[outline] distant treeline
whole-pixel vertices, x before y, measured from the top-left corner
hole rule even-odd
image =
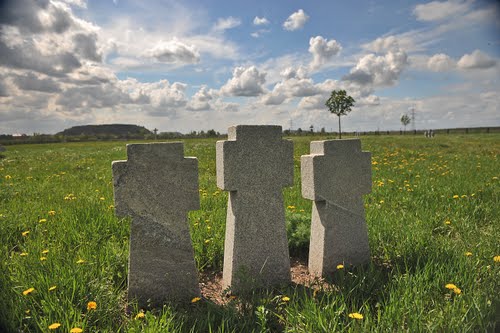
[[[130,125],[95,125],[89,125],[92,131],[82,131],[83,126],[78,126],[53,135],[35,133],[32,135],[8,135],[0,134],[0,144],[8,145],[13,144],[73,142],[102,141],[155,140],[164,140],[194,138],[223,138],[227,134],[222,134],[212,129],[207,131],[195,131],[185,134],[178,132],[161,132],[156,134],[142,127]],[[500,133],[500,127],[477,127],[473,128],[460,128],[444,129],[395,131],[372,131],[342,132],[342,135],[348,137],[370,135],[425,135],[429,135],[431,130],[433,135],[493,133]],[[319,131],[315,131],[311,128],[303,130],[299,127],[296,131],[287,129],[283,131],[285,136],[302,136],[322,134],[333,136],[337,136],[339,132],[327,132],[323,127]],[[114,126],[110,132],[103,131],[108,126]]]

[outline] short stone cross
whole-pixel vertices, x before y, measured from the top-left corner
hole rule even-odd
[[[189,302],[192,298],[200,295],[196,268],[187,219],[187,211],[199,209],[198,174],[198,163],[195,157],[184,157],[183,142],[173,143],[133,144],[127,145],[128,161],[114,161],[112,165],[116,214],[121,217],[130,216],[132,219],[130,237],[130,250],[128,284],[128,300],[137,299],[141,308],[148,305],[157,306],[169,301],[180,302]]]
[[[228,141],[218,141],[216,146],[217,186],[229,192],[227,212],[223,275],[223,288],[231,287],[231,291],[237,293],[257,286],[264,287],[290,282],[290,263],[285,218],[282,188],[293,184],[293,142],[282,139],[282,126],[257,126],[241,125],[228,128]]]
[[[361,144],[359,139],[313,141],[310,145],[310,155],[302,155],[301,162],[302,196],[313,201],[309,256],[309,270],[312,275],[326,275],[332,273],[339,264],[350,264],[355,265],[369,262],[370,258],[367,229],[362,195],[371,192],[371,153],[361,151]]]

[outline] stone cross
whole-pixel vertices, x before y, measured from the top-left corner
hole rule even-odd
[[[228,128],[228,141],[218,141],[216,147],[217,186],[229,192],[227,212],[223,273],[223,288],[230,287],[232,292],[237,293],[257,286],[264,287],[290,282],[290,263],[285,218],[282,188],[293,184],[293,142],[282,139],[282,126],[258,126],[240,125]]]
[[[309,256],[309,270],[312,275],[327,275],[332,273],[339,264],[362,264],[370,261],[370,251],[368,241],[368,236],[362,195],[371,192],[371,153],[361,151],[361,144],[359,139],[312,141],[310,145],[310,155],[302,155],[301,162],[302,196],[313,201]]]
[[[131,216],[130,249],[128,284],[128,300],[137,299],[140,307],[150,305],[157,306],[169,301],[180,302],[189,302],[192,298],[200,295],[197,273],[187,219],[187,211],[199,209],[198,174],[198,160],[193,157],[184,157],[183,143],[127,144],[128,161],[114,161],[112,165],[116,214],[121,217]]]

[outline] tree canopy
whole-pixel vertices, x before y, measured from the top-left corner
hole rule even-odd
[[[349,96],[345,90],[333,90],[331,94],[329,99],[327,100],[325,104],[328,108],[331,113],[336,114],[339,118],[339,138],[341,138],[341,126],[340,117],[349,113],[354,105],[355,101],[351,96]]]

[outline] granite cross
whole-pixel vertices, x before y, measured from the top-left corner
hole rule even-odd
[[[371,192],[371,153],[361,151],[361,144],[359,139],[312,141],[310,145],[310,155],[302,155],[301,162],[302,196],[313,201],[310,244],[309,255],[309,272],[315,275],[326,275],[332,273],[339,264],[350,264],[354,265],[369,262],[370,258],[367,229],[362,195]]]
[[[218,141],[216,148],[217,184],[220,188],[229,192],[227,212],[223,275],[223,288],[231,287],[233,293],[259,286],[277,285],[290,282],[290,263],[286,231],[282,187],[293,185],[293,142],[282,139],[282,126],[259,126],[241,125],[228,128],[228,141]]]
[[[133,144],[127,145],[128,161],[116,161],[112,163],[116,215],[122,217],[131,216],[130,249],[128,284],[128,299],[138,299],[139,306],[160,305],[168,301],[187,302],[200,294],[196,269],[187,220],[187,211],[199,209],[198,176],[198,159],[191,157],[184,158],[183,142],[173,143]]]

